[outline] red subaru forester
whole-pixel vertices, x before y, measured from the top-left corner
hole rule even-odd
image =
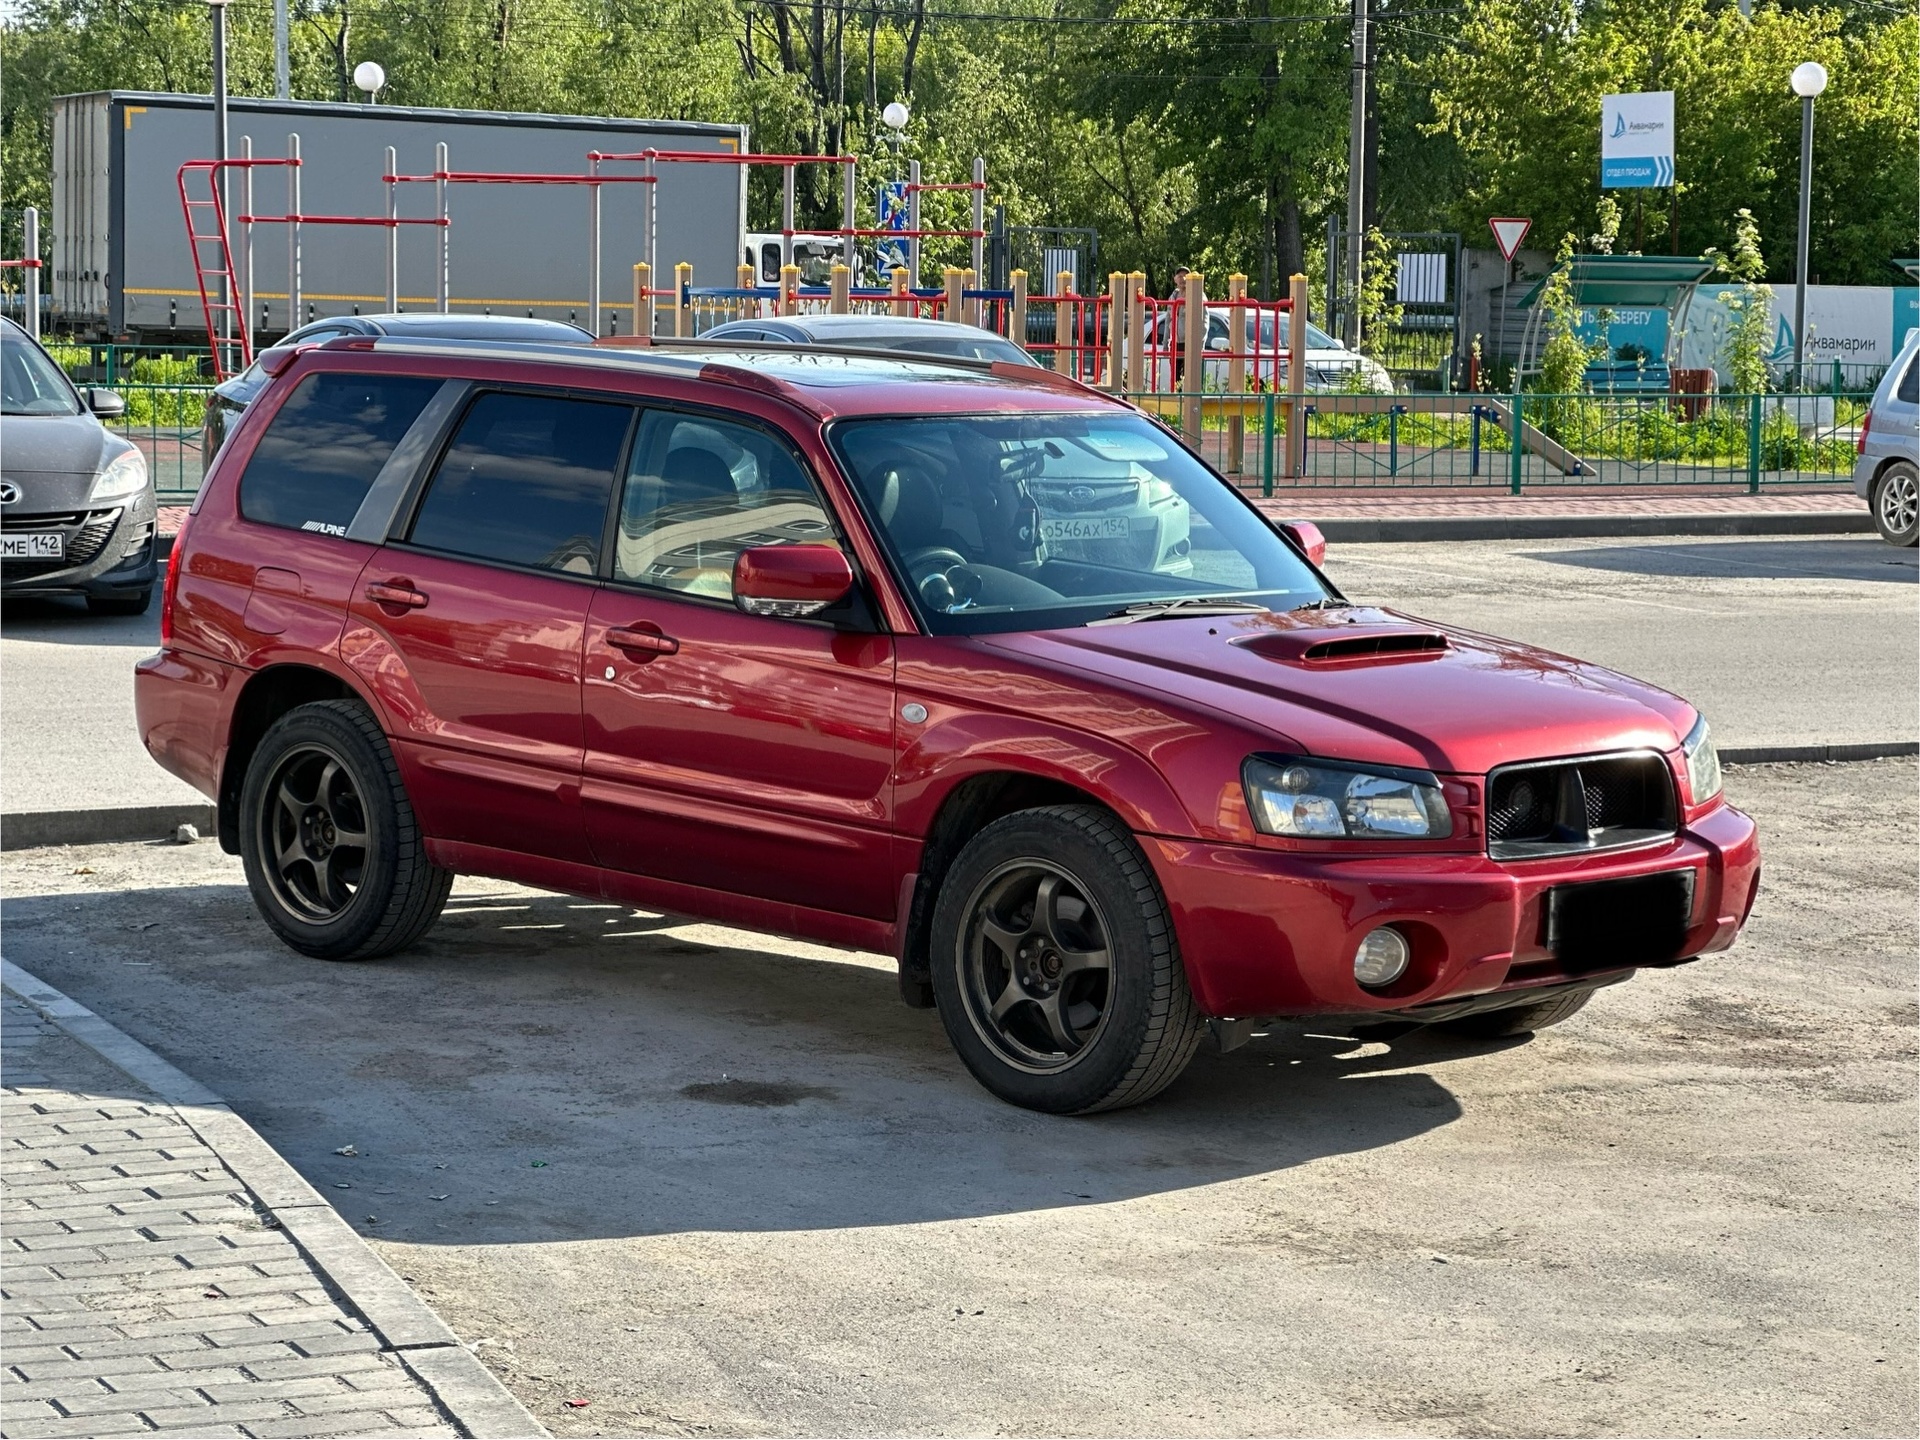
[[[294,352],[224,446],[172,556],[158,653],[137,666],[144,743],[161,764],[217,800],[221,845],[239,853],[266,924],[304,955],[365,960],[409,946],[431,926],[460,872],[896,955],[907,1003],[935,1007],[964,1063],[997,1096],[1042,1111],[1085,1113],[1144,1101],[1178,1077],[1210,1025],[1224,1047],[1273,1017],[1433,1023],[1482,1036],[1519,1034],[1566,1018],[1600,986],[1730,946],[1760,878],[1755,826],[1726,802],[1706,722],[1682,699],[1624,676],[1530,647],[1347,603],[1321,574],[1310,528],[1275,526],[1164,429],[1123,403],[1031,368],[755,347],[558,346],[353,338]]]

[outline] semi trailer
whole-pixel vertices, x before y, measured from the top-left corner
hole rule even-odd
[[[252,334],[271,338],[316,318],[386,309],[389,233],[396,237],[393,268],[400,310],[436,308],[444,233],[448,309],[462,312],[525,315],[587,323],[590,311],[591,198],[588,184],[538,183],[529,177],[587,177],[590,152],[630,156],[647,150],[739,154],[747,150],[747,128],[740,125],[235,98],[228,103],[231,158],[284,159],[296,149],[302,164],[226,170],[226,209],[239,282],[251,256]],[[59,96],[53,107],[53,300],[56,324],[82,337],[206,343],[206,323],[177,179],[182,163],[215,158],[217,141],[211,97],[117,91]],[[636,182],[641,162],[601,163],[600,280],[602,333],[632,333],[633,266],[645,256],[645,189],[656,190],[656,286],[671,285],[673,265],[690,261],[698,285],[733,285],[746,241],[746,166],[727,163],[659,163],[655,183]],[[390,187],[396,214],[410,222],[438,218],[440,185],[431,179],[387,185],[387,151],[393,149],[398,174],[430,178],[444,143],[447,174],[519,176],[515,181],[470,179],[444,184],[446,224],[325,223],[319,217],[378,221],[387,216]],[[290,226],[257,220],[248,239],[241,215],[286,217],[291,203],[290,171],[298,182],[299,242],[299,314],[289,314]],[[215,248],[202,246],[203,258],[218,265]],[[211,194],[206,175],[189,175]]]

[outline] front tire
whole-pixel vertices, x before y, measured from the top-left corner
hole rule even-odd
[[[1566,992],[1547,1000],[1486,1011],[1449,1021],[1441,1022],[1432,1027],[1445,1033],[1470,1039],[1493,1040],[1528,1034],[1562,1022],[1584,1008],[1595,992],[1595,987]]]
[[[250,890],[262,918],[282,941],[303,954],[332,961],[380,958],[413,944],[434,922],[446,900],[454,875],[431,863],[390,747],[373,716],[357,701],[324,701],[300,706],[281,717],[261,740],[250,761],[240,800],[241,853]]]
[[[1012,1104],[1047,1113],[1084,1114],[1139,1104],[1181,1075],[1199,1043],[1204,1027],[1188,986],[1165,901],[1144,856],[1125,827],[1111,813],[1093,806],[1055,806],[1015,813],[984,827],[963,849],[942,883],[932,925],[932,980],[942,1022],[961,1060],[986,1089]]]
[[[1871,506],[1876,527],[1884,540],[1898,547],[1912,547],[1920,543],[1920,472],[1912,462],[1901,460],[1890,464],[1874,482]]]

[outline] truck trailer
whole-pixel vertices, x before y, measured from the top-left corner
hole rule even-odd
[[[61,96],[53,103],[53,299],[56,323],[82,337],[206,343],[206,326],[176,177],[183,162],[215,157],[213,100],[207,96],[113,91]],[[589,151],[625,155],[649,149],[739,154],[748,149],[745,125],[236,98],[229,101],[229,155],[284,159],[298,136],[299,214],[376,218],[387,215],[386,150],[393,146],[399,175],[430,175],[443,142],[450,172],[586,177]],[[448,309],[459,312],[528,315],[588,323],[591,194],[588,186],[489,182],[446,185]],[[288,315],[289,226],[257,222],[248,247],[238,215],[287,215],[289,167],[264,165],[251,171],[251,212],[245,212],[246,183],[237,169],[227,172],[228,215],[237,277],[252,255],[252,332],[258,341],[314,318],[385,310],[388,230],[384,225],[300,225],[300,314]],[[699,285],[733,285],[746,233],[746,167],[722,163],[658,164],[655,286],[671,285],[674,264],[690,261]],[[634,265],[645,257],[645,184],[619,181],[601,186],[602,333],[632,333]],[[439,227],[411,223],[397,228],[397,290],[401,310],[432,310],[438,301]],[[396,185],[397,215],[411,220],[436,217],[436,185],[424,182]],[[607,176],[639,176],[641,164],[607,163]]]

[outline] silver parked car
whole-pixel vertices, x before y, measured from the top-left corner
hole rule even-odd
[[[94,613],[136,615],[148,609],[157,576],[155,545],[156,501],[145,458],[137,446],[105,429],[100,419],[125,413],[124,399],[109,389],[77,388],[41,346],[14,322],[0,317],[0,594],[83,596]]]
[[[815,314],[730,321],[703,332],[700,339],[733,342],[765,342],[823,348],[902,351],[919,356],[1030,365],[1039,365],[1022,347],[986,329],[953,322],[921,319],[908,316]]]
[[[1860,428],[1855,476],[1855,491],[1867,501],[1881,536],[1892,545],[1910,547],[1920,543],[1920,328],[1910,332],[1899,355],[1882,378]]]

